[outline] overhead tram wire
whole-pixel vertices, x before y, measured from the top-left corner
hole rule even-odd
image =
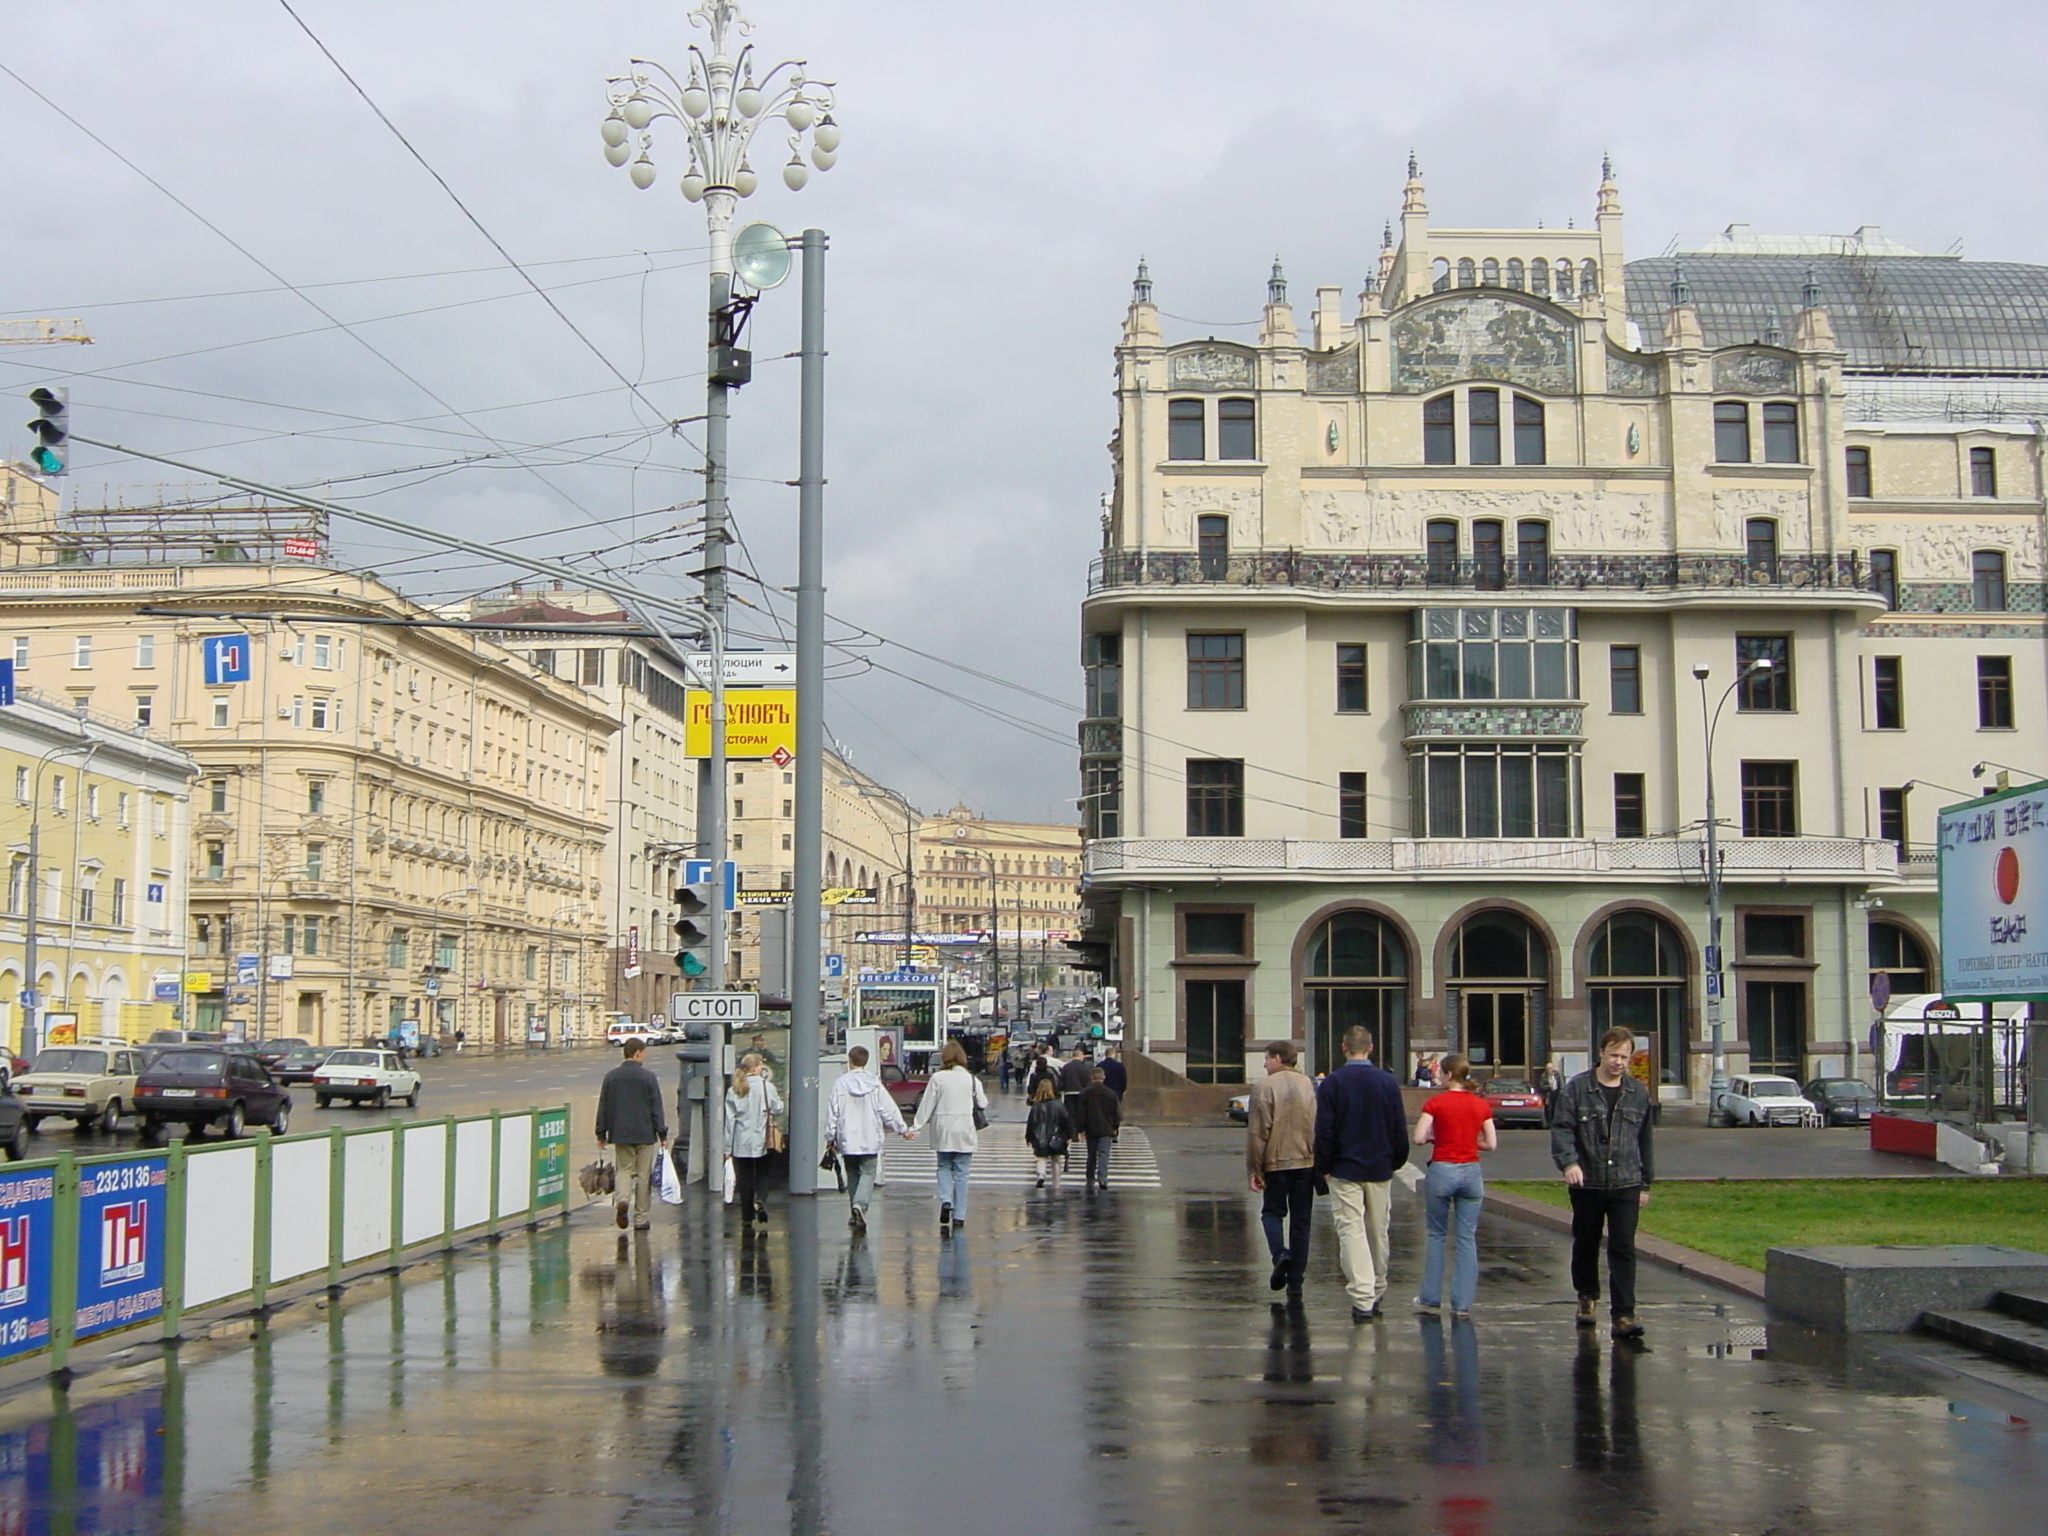
[[[458,195],[438,170],[429,162],[299,14],[289,0],[278,0],[279,5],[396,139],[437,184],[469,222],[613,376],[660,421],[668,419],[556,303]]]
[[[342,330],[349,338],[486,441],[497,441],[439,394],[364,337],[235,238],[19,74],[4,58],[0,58],[0,70],[41,102],[262,271],[291,290],[294,296]],[[528,471],[550,491],[592,521],[595,515],[537,471]]]

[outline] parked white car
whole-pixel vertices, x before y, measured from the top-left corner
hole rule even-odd
[[[44,1119],[68,1117],[82,1129],[100,1126],[111,1131],[133,1105],[137,1075],[141,1069],[141,1051],[125,1042],[88,1042],[84,1044],[49,1046],[38,1052],[31,1071],[15,1079],[14,1090],[24,1107],[26,1128],[33,1132]]]
[[[1819,1128],[1824,1122],[1819,1109],[1802,1095],[1799,1084],[1791,1078],[1773,1075],[1731,1076],[1728,1089],[1718,1096],[1714,1105],[1715,1115],[1720,1124],[1751,1127],[1784,1126]]]
[[[334,1052],[313,1074],[312,1085],[317,1107],[327,1108],[334,1099],[370,1104],[374,1108],[382,1107],[394,1098],[401,1098],[410,1106],[417,1106],[422,1084],[421,1074],[407,1065],[395,1051],[376,1049],[345,1049]]]

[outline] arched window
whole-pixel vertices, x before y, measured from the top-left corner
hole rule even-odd
[[[1547,1032],[1544,1016],[1549,966],[1547,945],[1529,922],[1514,912],[1493,911],[1477,914],[1462,925],[1452,940],[1450,951],[1453,1038],[1483,1076],[1530,1077],[1548,1057]]]
[[[1572,263],[1567,259],[1558,259],[1555,263],[1555,286],[1557,297],[1563,299],[1571,297],[1574,290]]]
[[[1519,258],[1510,258],[1506,264],[1506,286],[1512,290],[1522,290],[1525,286],[1525,271],[1524,262]]]
[[[1533,293],[1547,297],[1550,293],[1549,265],[1547,261],[1539,258],[1531,262],[1529,268],[1530,288]]]
[[[1458,524],[1454,520],[1440,519],[1426,523],[1426,544],[1427,580],[1433,584],[1447,585],[1455,582],[1457,577],[1459,542]]]
[[[1883,986],[1891,996],[1925,994],[1935,990],[1932,968],[1926,949],[1908,929],[1894,923],[1872,922],[1868,929],[1868,966],[1874,986],[1880,974],[1887,978]]]
[[[1457,265],[1458,277],[1458,287],[1469,288],[1477,285],[1477,270],[1475,262],[1469,257],[1460,259]]]
[[[1342,1034],[1353,1026],[1364,1026],[1374,1033],[1376,1062],[1401,1076],[1407,1066],[1408,956],[1400,934],[1390,922],[1370,912],[1350,911],[1337,914],[1316,928],[1304,953],[1303,998],[1311,1072],[1331,1069],[1343,1063]]]
[[[1582,261],[1580,267],[1580,291],[1582,296],[1592,296],[1599,292],[1601,288],[1598,265],[1594,260],[1589,258]]]
[[[1516,394],[1513,405],[1513,421],[1515,462],[1520,465],[1541,465],[1547,462],[1546,455],[1545,408],[1539,401]]]
[[[1425,464],[1452,464],[1456,462],[1455,417],[1455,396],[1447,393],[1425,401],[1423,410],[1424,430],[1423,444]]]
[[[1596,1042],[1608,1028],[1624,1028],[1653,1042],[1651,1049],[1661,1083],[1681,1084],[1688,1080],[1684,1001],[1687,982],[1684,951],[1671,925],[1647,912],[1629,911],[1614,914],[1600,925],[1588,950],[1587,972],[1592,1042]]]
[[[1438,257],[1432,263],[1432,291],[1446,291],[1451,285],[1451,273],[1449,261],[1445,258]]]
[[[1769,518],[1750,518],[1745,522],[1745,557],[1747,567],[1752,576],[1774,581],[1777,575],[1779,556],[1779,532],[1776,520]]]
[[[1499,261],[1494,258],[1485,258],[1482,264],[1481,281],[1484,286],[1499,287],[1501,280],[1501,269]]]
[[[1523,520],[1517,523],[1517,580],[1526,585],[1548,585],[1550,580],[1550,528],[1548,523],[1540,520]]]

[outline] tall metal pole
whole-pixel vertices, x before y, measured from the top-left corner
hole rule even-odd
[[[710,705],[709,742],[699,781],[698,840],[702,857],[709,860],[716,893],[707,915],[708,965],[703,981],[705,991],[724,991],[727,979],[727,915],[723,906],[724,866],[728,848],[726,802],[729,787],[723,665],[729,607],[726,577],[729,404],[731,388],[720,368],[724,313],[732,295],[730,219],[735,199],[731,193],[717,188],[704,197],[711,231],[711,267],[707,345],[707,393],[705,446],[704,567],[701,580],[712,674],[706,681]]]
[[[1705,731],[1705,849],[1708,916],[1708,944],[1704,968],[1705,1008],[1712,1049],[1712,1070],[1709,1099],[1710,1124],[1718,1097],[1726,1090],[1728,1082],[1724,1032],[1721,887],[1713,747],[1715,720],[1708,716],[1705,669],[1696,669],[1695,676],[1699,678],[1703,724]]]
[[[38,987],[38,918],[40,901],[39,876],[41,815],[39,783],[32,790],[38,801],[31,814],[26,865],[26,912],[24,926],[24,963],[22,1055],[32,1061],[39,1047],[39,1019],[42,1000]]]
[[[802,301],[800,351],[800,431],[798,473],[798,566],[796,596],[796,677],[797,709],[794,824],[794,885],[790,913],[795,942],[789,969],[791,1012],[790,1067],[790,1194],[816,1193],[821,1131],[819,1110],[822,887],[822,797],[824,758],[824,258],[827,242],[824,232],[813,227],[800,236]]]

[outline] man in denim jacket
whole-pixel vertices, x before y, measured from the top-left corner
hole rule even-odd
[[[1633,1340],[1645,1332],[1635,1316],[1635,1237],[1640,1208],[1649,1203],[1653,1173],[1651,1101],[1647,1087],[1628,1072],[1636,1045],[1630,1030],[1615,1028],[1602,1035],[1596,1069],[1574,1077],[1554,1099],[1551,1121],[1552,1156],[1568,1184],[1573,1218],[1572,1280],[1577,1294],[1576,1323],[1584,1328],[1594,1326],[1599,1295],[1599,1251],[1605,1227],[1613,1337]]]

